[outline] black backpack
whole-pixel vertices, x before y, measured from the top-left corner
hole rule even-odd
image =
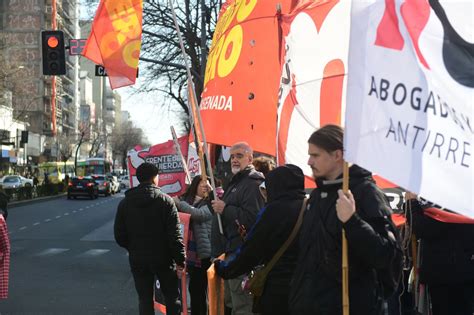
[[[393,251],[390,263],[385,267],[377,269],[377,277],[382,289],[383,295],[385,299],[390,298],[397,291],[402,277],[403,267],[403,251],[401,247],[401,243],[399,233],[391,219],[384,217],[372,219],[371,218],[370,223],[374,230],[387,240],[392,243]]]

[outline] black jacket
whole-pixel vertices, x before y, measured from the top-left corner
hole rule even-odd
[[[139,186],[129,190],[125,193],[125,197],[119,204],[114,226],[114,234],[117,243],[128,250],[130,262],[137,263],[151,263],[165,268],[173,265],[173,261],[177,264],[183,266],[185,259],[185,254],[182,235],[181,234],[178,213],[173,200],[167,195],[161,192],[159,188],[151,184],[140,184]]]
[[[301,169],[293,165],[287,165],[279,167],[268,173],[265,182],[268,199],[267,205],[260,212],[256,222],[248,234],[242,246],[225,261],[217,265],[217,273],[225,279],[234,278],[248,272],[255,266],[268,263],[289,237],[296,223],[305,196],[304,187],[304,175]],[[270,303],[262,303],[263,314],[288,314],[288,302],[289,286],[292,275],[296,267],[298,245],[297,237],[279,259],[269,273],[266,280],[262,300]]]
[[[342,178],[333,181],[317,180],[317,188],[313,190],[305,215],[301,231],[298,264],[292,280],[290,292],[290,305],[291,315],[310,314],[332,315],[342,314],[342,274],[341,270],[342,250],[342,224],[337,217],[335,206],[338,195],[337,191],[342,185]],[[350,178],[349,184],[356,202],[356,213],[344,225],[348,242],[350,315],[363,315],[382,314],[382,289],[377,278],[376,268],[381,268],[389,264],[395,254],[396,243],[381,236],[377,231],[380,227],[385,228],[385,224],[379,224],[381,220],[390,220],[390,209],[385,196],[376,186],[370,173],[354,164],[349,170]]]
[[[224,232],[224,236],[220,234],[217,221],[217,214],[213,219],[211,243],[212,244],[211,253],[211,257],[217,257],[223,253],[229,253],[234,251],[242,244],[242,240],[238,231],[236,220],[248,230],[254,225],[258,213],[265,203],[259,190],[259,186],[265,177],[250,164],[248,167],[233,176],[228,186],[222,199],[226,205],[221,217]]]
[[[466,283],[474,280],[474,224],[468,224],[446,223],[438,221],[424,214],[424,209],[433,205],[428,204],[420,204],[417,200],[411,201],[412,217],[412,226],[415,236],[421,240],[421,258],[419,264],[420,282],[431,285],[436,284],[455,284]]]

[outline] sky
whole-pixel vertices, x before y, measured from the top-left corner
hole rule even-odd
[[[179,137],[181,135],[178,127],[181,123],[176,114],[177,113],[167,110],[168,106],[164,105],[167,101],[163,96],[156,93],[147,93],[135,94],[133,90],[139,88],[142,84],[146,84],[142,80],[138,79],[134,87],[124,87],[115,90],[122,96],[122,109],[129,112],[132,120],[136,126],[142,128],[148,140],[152,145],[164,142],[171,139],[170,125],[175,125],[175,129]],[[180,106],[176,104],[172,108],[177,108]]]

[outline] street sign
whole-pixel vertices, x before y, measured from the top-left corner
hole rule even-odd
[[[86,44],[87,40],[88,39],[70,39],[69,42],[69,54],[72,55],[81,55]]]
[[[100,77],[108,76],[108,75],[105,68],[101,65],[95,65],[95,76],[102,76]],[[138,78],[139,71],[137,68],[137,75],[136,77]]]

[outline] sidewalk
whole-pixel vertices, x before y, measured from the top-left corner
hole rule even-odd
[[[8,207],[9,209],[12,208],[22,206],[39,202],[42,202],[57,199],[61,198],[66,196],[67,194],[65,191],[64,193],[60,193],[57,195],[41,197],[30,199],[18,201],[16,201],[8,203]]]

